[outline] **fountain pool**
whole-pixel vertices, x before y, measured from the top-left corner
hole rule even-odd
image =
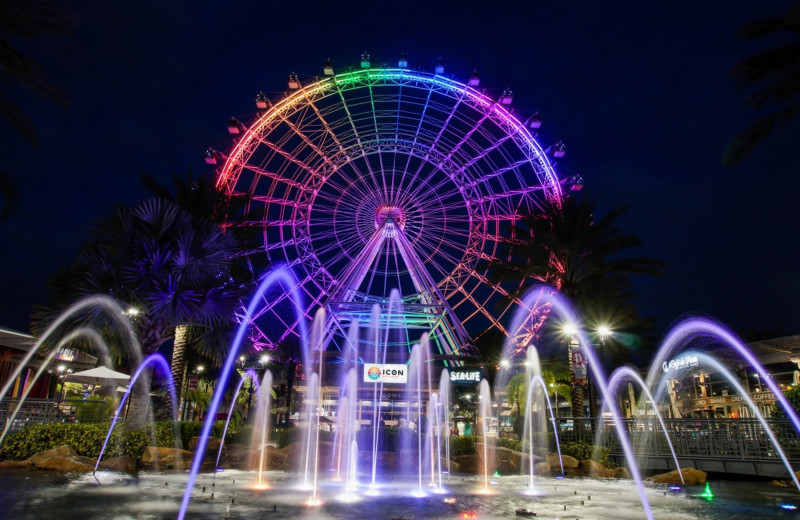
[[[297,475],[290,472],[269,472],[270,490],[254,490],[258,473],[230,470],[214,475],[198,474],[187,516],[194,519],[222,519],[227,518],[268,519],[309,518],[324,519],[346,518],[355,519],[452,519],[465,518],[488,519],[514,518],[517,507],[537,511],[537,519],[608,519],[621,520],[642,518],[641,504],[632,482],[575,478],[560,480],[542,477],[534,478],[535,493],[527,495],[529,477],[503,477],[493,480],[490,495],[478,493],[481,483],[474,477],[454,476],[445,494],[430,494],[420,498],[409,497],[417,482],[383,485],[380,498],[361,494],[343,501],[337,498],[344,491],[342,483],[330,483],[324,491],[329,500],[317,508],[304,505],[309,492],[295,489]],[[40,520],[112,520],[173,518],[180,503],[188,474],[141,473],[135,478],[122,473],[97,472],[99,483],[90,474],[64,475],[0,471],[0,505],[4,518]],[[646,491],[656,519],[662,520],[784,519],[797,519],[798,512],[781,509],[782,504],[798,504],[796,492],[767,484],[719,481],[711,483],[715,496],[712,500],[688,496],[703,493],[703,486],[689,487],[687,492],[670,492],[666,485],[648,486]],[[455,497],[455,505],[445,503],[446,497]]]

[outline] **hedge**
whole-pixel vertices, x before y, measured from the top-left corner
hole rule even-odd
[[[581,442],[569,442],[561,445],[561,454],[570,456],[578,460],[585,460],[592,459],[604,465],[608,465],[609,449],[598,445],[591,445]]]
[[[37,424],[29,426],[8,436],[0,447],[0,457],[12,460],[24,460],[37,453],[65,444],[71,446],[78,455],[94,458],[98,457],[111,423],[54,423],[52,424]],[[170,421],[154,423],[151,427],[140,430],[126,430],[122,424],[116,426],[104,453],[103,459],[124,455],[138,460],[147,446],[174,447],[174,423]],[[190,439],[200,434],[203,423],[198,421],[180,423],[180,447],[188,447]],[[234,429],[231,424],[226,435],[226,443],[242,442],[242,438],[246,436],[249,443],[249,431]],[[224,421],[218,421],[213,424],[212,436],[220,437],[224,426]]]

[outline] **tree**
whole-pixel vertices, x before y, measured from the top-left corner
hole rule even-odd
[[[749,128],[738,134],[723,154],[723,164],[734,167],[777,128],[785,127],[800,110],[800,3],[796,3],[784,15],[756,20],[746,24],[739,29],[737,36],[741,39],[752,41],[775,35],[788,35],[788,41],[746,58],[736,63],[731,71],[731,75],[741,89],[748,91],[745,104],[756,111],[772,107],[773,111],[757,119]]]
[[[627,210],[627,206],[616,206],[598,220],[594,216],[596,201],[585,199],[579,200],[569,197],[560,204],[554,203],[548,204],[541,213],[525,216],[514,224],[508,235],[512,238],[489,267],[493,284],[511,283],[520,288],[514,296],[520,297],[529,287],[521,282],[531,279],[550,284],[558,289],[572,301],[582,316],[620,331],[621,326],[645,329],[650,321],[641,318],[632,300],[634,294],[629,276],[635,274],[659,275],[663,273],[664,263],[656,259],[626,255],[627,250],[643,244],[637,236],[625,233],[617,224],[617,219]],[[583,391],[579,385],[573,385],[572,400],[574,411],[583,414]]]
[[[784,394],[786,398],[789,402],[796,413],[800,414],[800,385],[796,385],[790,390],[785,391]],[[772,418],[786,418],[787,416],[785,411],[780,404],[773,405]]]
[[[56,274],[50,283],[55,303],[63,305],[85,296],[99,293],[107,294],[139,310],[134,319],[144,354],[154,353],[168,339],[175,338],[175,350],[184,349],[191,336],[189,325],[208,331],[228,331],[233,323],[234,310],[239,303],[239,289],[232,283],[229,273],[229,259],[237,249],[232,235],[222,233],[216,225],[193,218],[174,204],[158,199],[150,199],[132,207],[116,207],[111,216],[100,220],[91,232],[89,241],[80,251],[78,257],[72,266]],[[226,342],[206,345],[205,353],[218,362],[224,357]],[[93,312],[80,319],[108,328],[108,320]],[[134,426],[143,424],[145,415],[133,412],[129,413]],[[181,391],[184,373],[174,374],[176,390]],[[141,398],[131,404],[141,405]]]
[[[217,186],[212,176],[206,175],[195,176],[190,169],[184,178],[177,175],[173,176],[173,191],[160,184],[150,174],[144,174],[141,179],[142,183],[157,197],[175,204],[198,221],[210,223],[219,227],[233,236],[240,249],[245,249],[255,228],[246,225],[247,219],[245,213],[248,197],[244,196],[230,196]],[[188,327],[180,332],[188,339],[185,341],[175,342],[171,364],[174,378],[177,382],[186,372],[187,349],[203,349],[204,344],[191,339],[210,340],[209,334],[220,330],[210,329],[195,330]],[[237,253],[229,257],[228,270],[232,286],[238,287],[241,296],[245,296],[247,290],[256,283],[252,272],[261,272],[258,267],[247,265]],[[222,337],[214,340],[221,341]]]

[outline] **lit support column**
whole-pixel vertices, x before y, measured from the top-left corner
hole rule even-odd
[[[408,268],[411,277],[416,289],[421,296],[427,299],[426,303],[440,305],[444,310],[441,322],[447,344],[446,347],[450,349],[449,355],[461,353],[461,348],[467,345],[467,340],[469,336],[458,319],[456,319],[455,314],[428,271],[425,267],[401,228],[395,225],[392,218],[388,216],[386,224],[390,221],[395,231],[391,235],[397,245],[404,262]]]

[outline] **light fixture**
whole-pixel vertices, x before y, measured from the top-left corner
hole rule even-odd
[[[612,330],[606,325],[601,325],[597,327],[597,332],[601,339],[605,339],[612,335]]]
[[[576,325],[573,323],[569,322],[565,324],[564,324],[562,328],[564,334],[568,336],[573,337],[577,334],[578,330]]]

